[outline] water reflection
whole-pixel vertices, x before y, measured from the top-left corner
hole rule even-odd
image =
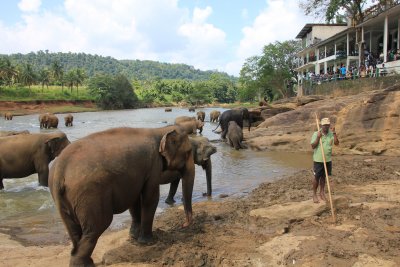
[[[311,164],[311,155],[277,152],[264,152],[248,150],[233,150],[226,143],[214,142],[218,152],[212,156],[213,172],[213,197],[210,201],[219,201],[219,194],[236,195],[245,194],[262,182],[270,181],[278,177],[292,172],[300,168],[309,168]],[[0,231],[7,232],[9,228],[19,233],[19,237],[32,242],[54,243],[65,239],[65,232],[50,195],[48,188],[38,186],[37,175],[35,174],[25,178],[4,180],[5,190],[0,191],[0,219],[2,223]],[[89,134],[111,128],[124,126],[129,127],[160,127],[173,123],[176,116],[195,116],[195,113],[190,112],[185,108],[173,108],[171,112],[165,112],[163,108],[78,113],[74,114],[74,127],[64,127],[63,114],[57,114],[59,121],[59,130],[65,132],[72,142]],[[0,130],[28,130],[32,133],[43,132],[50,132],[55,130],[40,129],[37,115],[16,116],[12,121],[0,120]],[[196,166],[196,176],[193,194],[193,201],[208,201],[201,193],[206,192],[206,181],[205,174],[201,167]],[[218,125],[209,121],[209,112],[215,109],[224,111],[220,108],[205,108],[200,110],[206,111],[206,121],[203,131],[203,135],[211,140],[219,140],[219,135],[211,131]],[[122,227],[130,218],[128,212],[114,217],[112,228]],[[160,201],[157,211],[161,211],[167,207],[164,201],[168,193],[169,185],[162,185],[160,189]],[[175,197],[179,205],[182,194],[180,186]]]

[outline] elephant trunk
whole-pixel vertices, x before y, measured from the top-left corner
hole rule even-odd
[[[189,226],[192,222],[192,195],[194,183],[195,171],[194,163],[192,154],[191,152],[186,167],[186,168],[182,178],[182,190],[185,214],[186,214],[186,221],[183,226],[184,227],[185,227]]]
[[[212,192],[212,165],[210,157],[202,166],[203,168],[206,172],[207,191],[207,196],[211,196]]]

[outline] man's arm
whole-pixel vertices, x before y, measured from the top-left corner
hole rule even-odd
[[[336,127],[332,127],[331,130],[333,134],[334,138],[334,143],[337,147],[339,144],[339,140],[336,133],[335,128]]]
[[[318,131],[317,135],[314,142],[311,143],[312,150],[313,149],[315,149],[319,144],[320,139],[322,135],[321,131]]]

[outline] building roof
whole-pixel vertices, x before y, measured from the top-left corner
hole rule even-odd
[[[327,27],[336,26],[347,26],[347,23],[333,24],[323,24],[309,23],[307,24],[306,24],[298,34],[297,33],[296,39],[300,39],[304,37],[307,33],[311,32],[313,26],[329,26]]]

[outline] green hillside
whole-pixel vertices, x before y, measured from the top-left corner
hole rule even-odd
[[[26,54],[22,54],[0,55],[0,57],[4,57],[9,59],[13,65],[23,65],[27,63],[31,64],[36,70],[40,70],[46,68],[50,69],[53,62],[59,62],[65,73],[72,69],[77,68],[83,69],[89,78],[98,73],[114,75],[118,74],[122,74],[131,80],[135,79],[140,80],[171,79],[204,80],[208,80],[212,74],[218,73],[235,82],[236,78],[225,73],[214,71],[204,71],[196,69],[192,66],[184,64],[173,64],[147,60],[118,60],[114,58],[82,53],[50,53],[47,51],[38,51],[37,53],[33,52]]]

